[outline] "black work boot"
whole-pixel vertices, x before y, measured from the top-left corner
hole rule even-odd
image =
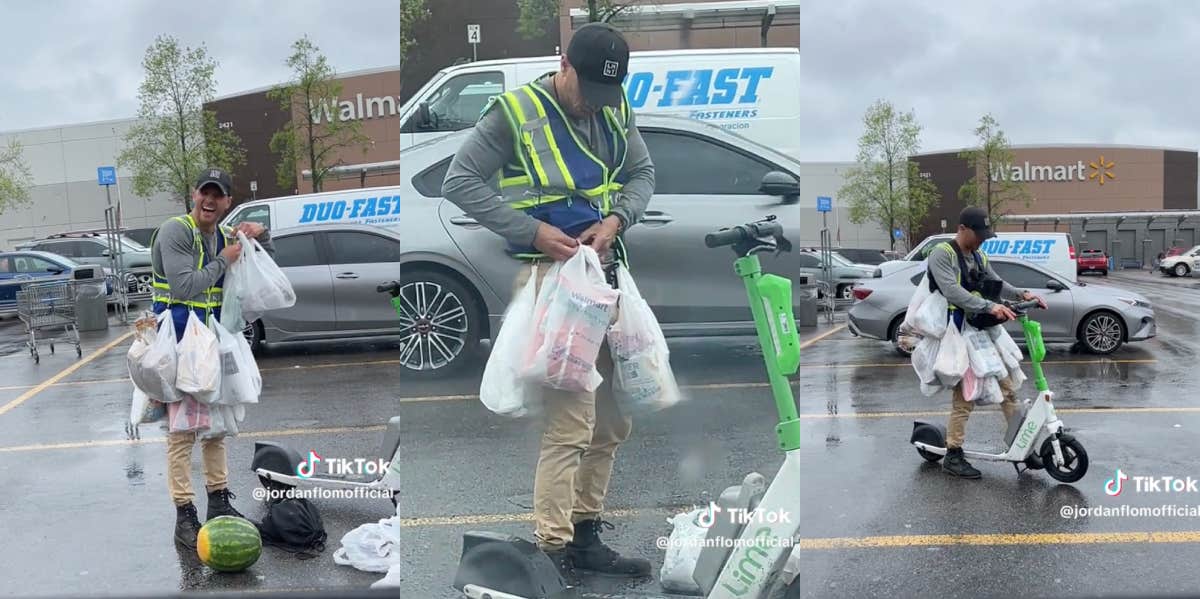
[[[550,550],[543,549],[543,553],[549,557],[567,585],[573,587],[579,586],[579,580],[574,565],[571,552],[565,548]]]
[[[194,504],[190,502],[186,504],[177,506],[177,519],[174,536],[176,543],[195,550],[197,542],[197,536],[201,527]]]
[[[640,558],[624,558],[615,551],[602,543],[599,537],[600,528],[604,526],[611,530],[615,527],[609,522],[597,518],[576,523],[574,537],[567,547],[574,557],[574,564],[577,569],[605,575],[625,577],[644,577],[650,575],[651,565],[648,560]]]
[[[975,479],[981,478],[981,473],[967,462],[961,448],[953,448],[948,450],[943,463],[943,470],[954,476],[962,478]]]
[[[230,500],[237,497],[227,489],[219,489],[208,493],[208,503],[206,521],[224,515],[235,516],[241,518],[246,517],[230,505]]]

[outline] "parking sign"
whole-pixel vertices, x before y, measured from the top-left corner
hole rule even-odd
[[[817,208],[819,212],[830,212],[832,209],[832,197],[820,196],[817,199]]]
[[[116,171],[115,167],[109,166],[102,166],[97,168],[98,184],[103,186],[114,185],[116,184]]]

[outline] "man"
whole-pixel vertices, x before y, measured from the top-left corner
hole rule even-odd
[[[274,253],[269,234],[261,224],[244,222],[233,229],[224,228],[218,233],[218,221],[227,214],[232,205],[230,176],[222,170],[211,168],[201,172],[192,194],[193,208],[189,214],[170,218],[158,227],[151,241],[154,285],[153,311],[156,315],[170,309],[178,343],[182,338],[191,311],[206,324],[209,317],[219,320],[224,276],[231,264],[238,260],[242,249],[236,238],[237,230],[257,239],[266,251]],[[167,441],[168,477],[169,491],[177,509],[175,541],[189,548],[195,548],[197,534],[201,526],[198,520],[191,483],[191,456],[196,437],[196,431],[168,432]],[[234,496],[227,488],[227,462],[224,436],[201,441],[208,496],[207,520],[222,515],[243,516],[229,503]],[[169,410],[181,410],[181,404],[195,400],[189,398],[168,405]]]
[[[625,258],[621,235],[641,219],[654,189],[654,169],[621,84],[628,70],[629,48],[622,34],[607,24],[593,23],[576,30],[558,70],[493,99],[454,157],[443,185],[443,195],[508,243],[509,255],[541,266],[536,269],[539,287],[550,262],[570,259],[583,243],[595,249],[605,266],[610,284],[615,286],[615,264]],[[651,570],[648,560],[622,557],[599,540],[600,527],[613,525],[600,519],[617,448],[631,434],[631,418],[621,413],[611,394],[612,359],[605,344],[596,365],[606,382],[596,393],[574,393],[542,388],[545,426],[534,484],[535,535],[538,546],[551,557],[568,580],[575,583],[575,568],[619,576],[647,576]],[[513,289],[520,289],[529,278],[531,265],[522,267]],[[499,192],[488,183],[499,173]]]
[[[998,295],[1014,300],[1037,300],[1044,309],[1045,301],[1028,290],[1019,291],[998,276],[979,249],[983,242],[993,237],[987,212],[977,207],[968,207],[961,212],[956,237],[952,240],[938,244],[927,258],[932,288],[941,292],[949,303],[949,316],[961,331],[964,321],[979,319],[979,314],[991,322],[978,322],[982,325],[997,324],[1017,317],[1008,307],[995,301],[994,294],[984,290],[989,287],[998,287]],[[981,473],[965,460],[962,449],[966,424],[975,404],[964,399],[962,382],[954,387],[952,395],[952,409],[947,434],[947,450],[942,469],[954,476],[972,479],[980,479]],[[1001,406],[1006,422],[1016,413],[1018,407],[1015,390],[1003,379],[1000,383],[1003,399]]]

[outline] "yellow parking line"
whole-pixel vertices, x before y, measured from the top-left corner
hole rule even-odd
[[[1200,531],[1149,531],[1143,532],[1079,533],[965,534],[943,535],[909,535],[831,538],[803,538],[798,540],[799,548],[806,550],[824,550],[866,548],[895,548],[955,545],[992,546],[1000,545],[1089,544],[1172,543],[1200,543]]]
[[[61,380],[123,342],[133,335],[133,331],[130,331],[121,336],[83,358],[78,360],[49,379],[23,393],[15,399],[0,407],[0,416],[18,406],[47,388],[57,383]]]
[[[824,339],[829,337],[846,328],[847,324],[842,324],[816,337],[801,343],[800,349],[804,349],[811,346]]]

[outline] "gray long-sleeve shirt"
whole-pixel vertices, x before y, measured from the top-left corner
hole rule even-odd
[[[934,279],[939,290],[951,306],[956,306],[968,313],[980,313],[989,311],[995,303],[972,294],[959,283],[960,266],[953,249],[943,242],[946,247],[935,247],[928,256],[927,261],[931,275]],[[999,277],[989,263],[984,263],[984,280],[996,280],[1002,283],[1002,297],[1018,301],[1023,293]],[[975,272],[978,268],[976,262],[970,255],[964,254],[966,264],[969,272]],[[962,273],[965,280],[969,273]]]
[[[538,220],[507,205],[499,193],[498,174],[503,165],[516,160],[512,133],[501,107],[493,105],[473,128],[453,158],[442,187],[443,196],[485,227],[516,245],[531,246],[539,224]],[[626,158],[623,169],[630,173],[630,178],[613,202],[612,213],[620,218],[624,230],[641,221],[655,186],[654,168],[644,141],[636,127],[636,118],[631,110]],[[603,114],[590,118],[576,119],[568,115],[568,120],[576,135],[611,168],[616,166],[611,149],[603,140]],[[546,75],[536,81],[557,100],[550,76]]]
[[[216,251],[216,233],[206,234],[198,230],[205,254],[211,260],[202,268],[198,268],[199,256],[196,250],[194,234],[189,226],[171,217],[158,228],[152,248],[152,259],[154,271],[166,278],[171,291],[171,297],[176,300],[191,301],[222,301],[221,294],[207,295],[204,290],[214,286],[227,271],[229,260]],[[256,240],[273,257],[274,250],[269,231],[265,230]]]

